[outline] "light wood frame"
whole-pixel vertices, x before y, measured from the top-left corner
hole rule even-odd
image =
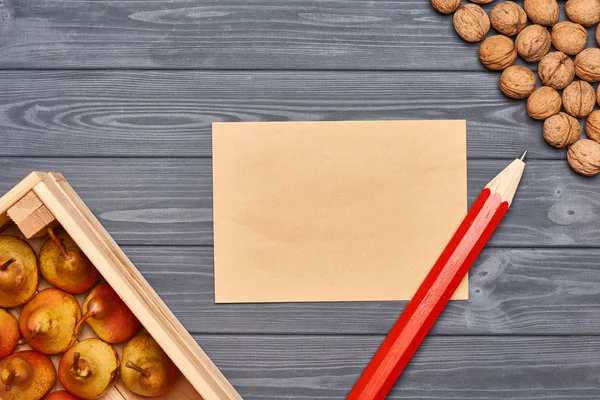
[[[104,278],[115,290],[178,367],[187,379],[186,386],[195,390],[194,397],[180,392],[174,397],[181,398],[212,400],[242,399],[242,398],[157,294],[104,228],[61,174],[55,173],[33,172],[0,199],[0,233],[14,222],[27,237],[35,236],[46,226],[60,224],[75,241],[100,272]],[[106,395],[107,399],[133,399],[138,397],[123,394],[123,391],[115,390]]]

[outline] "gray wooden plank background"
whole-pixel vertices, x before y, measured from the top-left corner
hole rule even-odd
[[[497,89],[499,73],[484,70],[477,58],[477,45],[463,43],[452,30],[451,17],[433,12],[428,0],[289,0],[194,0],[80,0],[0,0],[0,193],[4,193],[32,170],[61,171],[162,297],[246,399],[343,399],[407,302],[214,305],[213,296],[211,122],[219,121],[467,119],[469,202],[507,162],[527,148],[530,152],[526,174],[512,209],[471,272],[470,300],[451,303],[389,397],[395,399],[600,399],[600,179],[579,177],[567,167],[564,151],[552,149],[541,138],[541,124],[527,117],[524,102],[505,99]]]

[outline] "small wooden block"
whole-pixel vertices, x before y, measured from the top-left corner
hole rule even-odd
[[[30,191],[10,208],[8,209],[7,213],[10,218],[19,228],[25,237],[29,239],[46,235],[47,227],[56,228],[59,224],[52,213],[48,209],[34,192]]]

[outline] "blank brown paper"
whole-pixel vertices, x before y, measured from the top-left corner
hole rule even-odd
[[[445,120],[438,121],[278,122],[214,123],[213,128],[215,295],[217,303],[400,300],[410,299],[466,214],[467,198],[466,165],[466,121]],[[468,291],[466,279],[454,295],[454,299],[467,299]]]

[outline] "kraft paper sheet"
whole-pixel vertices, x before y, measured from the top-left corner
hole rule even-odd
[[[410,299],[436,260],[467,212],[466,123],[461,120],[432,121],[282,122],[214,123],[213,130],[215,300],[219,303],[401,300]],[[466,278],[454,295],[454,299],[468,299]]]

